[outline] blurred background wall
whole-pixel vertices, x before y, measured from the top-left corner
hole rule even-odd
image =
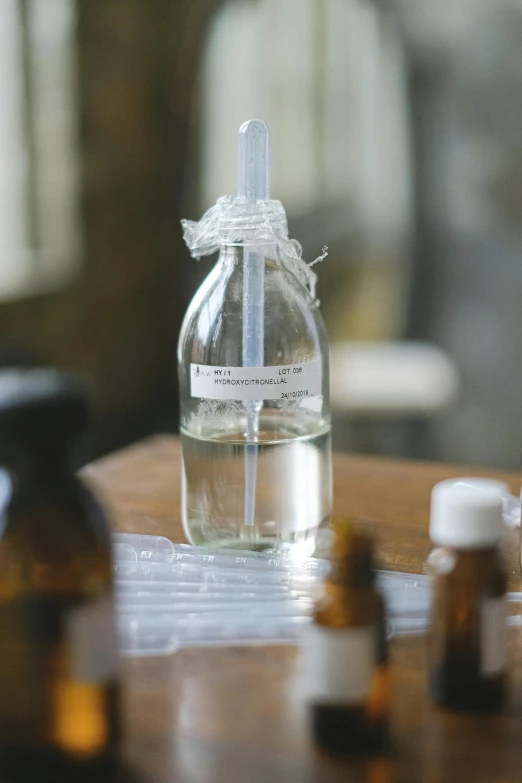
[[[220,194],[235,191],[237,128],[243,120],[258,115],[270,123],[273,140],[273,192],[287,207],[291,235],[300,240],[310,261],[327,245],[330,254],[319,268],[319,293],[331,340],[335,447],[515,468],[520,464],[522,408],[522,317],[519,299],[522,288],[522,149],[520,131],[522,0],[456,0],[434,4],[421,0],[4,0],[0,13],[0,360],[6,363],[33,357],[91,375],[97,386],[101,413],[98,451],[109,450],[150,432],[177,428],[175,344],[184,309],[212,262],[193,263],[181,241],[179,217],[197,218]]]
[[[175,343],[181,317],[180,278],[186,261],[179,229],[177,205],[182,188],[189,113],[205,17],[214,3],[154,0],[4,0],[0,9],[0,35],[10,50],[0,60],[0,91],[5,96],[2,115],[4,138],[12,138],[11,148],[4,150],[0,190],[12,214],[0,216],[1,273],[0,278],[0,356],[8,363],[22,354],[90,375],[97,387],[100,418],[98,450],[108,450],[176,419]],[[13,183],[21,195],[13,205]],[[17,232],[12,228],[17,216],[22,224]]]

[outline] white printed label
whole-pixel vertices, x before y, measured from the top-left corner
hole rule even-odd
[[[486,599],[481,606],[481,655],[480,665],[482,675],[493,675],[498,674],[507,666],[507,605],[505,597]]]
[[[315,360],[306,363],[291,365],[253,368],[243,367],[222,367],[194,364],[190,365],[191,381],[191,393],[193,397],[221,400],[289,400],[320,395],[322,382],[321,360]]]
[[[314,624],[307,631],[304,641],[304,672],[306,680],[304,685],[310,701],[344,704],[356,704],[365,700],[370,693],[374,671],[377,663],[377,635],[373,628],[330,629]]]
[[[71,677],[79,682],[92,683],[106,682],[114,675],[117,669],[117,655],[115,639],[114,618],[114,608],[113,601],[108,597],[82,604],[68,614],[66,625],[67,641],[71,664]]]

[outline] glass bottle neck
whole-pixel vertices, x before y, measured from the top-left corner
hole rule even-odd
[[[269,243],[251,244],[241,243],[222,246],[220,250],[219,261],[227,263],[231,262],[235,265],[242,263],[253,255],[257,255],[266,260],[267,258],[279,264],[279,258],[278,247],[276,243]]]
[[[476,549],[460,549],[438,546],[430,554],[426,562],[426,570],[429,575],[435,577],[448,575],[457,569],[469,574],[479,572],[494,566],[502,566],[501,551],[498,546]]]
[[[375,584],[372,582],[365,584],[355,584],[327,581],[324,584],[324,594],[327,599],[334,602],[348,600],[352,597],[366,595],[374,593],[375,589]]]
[[[373,589],[375,584],[375,580],[373,576],[362,579],[359,575],[356,579],[352,575],[341,573],[332,573],[329,579],[325,580],[325,585],[334,587],[335,589],[354,590],[364,590]]]
[[[0,465],[12,472],[20,483],[44,481],[49,481],[62,478],[67,475],[73,475],[74,470],[72,464],[70,450],[66,445],[59,443],[40,442],[29,444],[23,443],[9,444],[0,451]]]
[[[373,553],[371,549],[354,549],[346,553],[342,556],[333,557],[331,573],[328,581],[334,585],[351,589],[367,589],[373,587],[375,580],[375,573],[373,559]]]

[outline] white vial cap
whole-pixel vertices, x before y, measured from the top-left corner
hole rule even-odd
[[[464,479],[443,481],[433,488],[431,500],[430,538],[437,545],[469,550],[493,547],[500,542],[502,531],[502,509],[503,487],[500,482]]]
[[[510,490],[507,484],[499,480],[481,477],[456,477],[441,482],[436,486],[451,485],[463,486],[480,490],[489,490],[500,493],[502,495],[510,495]]]

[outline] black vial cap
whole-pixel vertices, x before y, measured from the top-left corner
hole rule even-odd
[[[28,444],[46,443],[66,446],[74,443],[85,434],[89,426],[90,414],[89,396],[86,387],[76,376],[51,369],[36,368],[32,369],[13,369],[0,371],[0,441],[19,441]]]

